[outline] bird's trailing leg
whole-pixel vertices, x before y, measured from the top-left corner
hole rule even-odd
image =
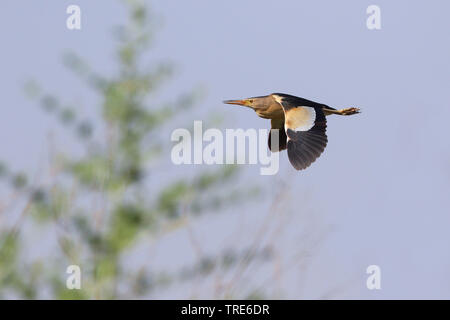
[[[335,114],[339,115],[343,115],[346,116],[355,114],[360,113],[360,109],[358,108],[352,107],[350,108],[340,109],[340,110],[324,108],[323,110],[324,110],[325,115]]]
[[[351,115],[355,114],[360,113],[360,109],[355,107],[350,107],[352,108],[347,108],[338,110],[339,114],[342,115]]]

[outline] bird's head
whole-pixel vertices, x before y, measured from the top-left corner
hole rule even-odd
[[[267,102],[266,100],[269,96],[265,96],[263,97],[255,97],[243,99],[235,100],[225,100],[224,103],[228,104],[239,105],[249,107],[255,110],[263,107],[266,106]]]

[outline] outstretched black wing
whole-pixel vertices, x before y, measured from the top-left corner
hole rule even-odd
[[[271,122],[271,129],[269,133],[268,140],[268,145],[271,152],[276,152],[284,150],[287,148],[287,137],[284,126],[284,119],[272,119]],[[278,137],[278,149],[274,142],[274,146],[272,148],[272,143],[273,137]]]
[[[322,109],[321,105],[307,100],[291,96],[273,94],[275,99],[283,108],[285,115],[285,121],[284,126],[286,130],[287,140],[287,148],[289,160],[296,170],[301,170],[307,168],[312,163],[321,155],[327,145],[326,126],[326,119]]]

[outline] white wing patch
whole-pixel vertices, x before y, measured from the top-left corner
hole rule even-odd
[[[286,130],[289,129],[296,131],[307,131],[311,129],[315,125],[316,113],[314,108],[310,107],[297,107],[289,110],[285,112],[286,117],[285,118],[285,124]]]
[[[285,111],[285,130],[290,129],[296,131],[307,131],[311,129],[315,125],[316,113],[314,107],[303,106],[299,106]],[[272,94],[275,101],[281,105],[284,99],[283,97],[275,94]]]

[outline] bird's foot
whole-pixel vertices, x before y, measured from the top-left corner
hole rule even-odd
[[[359,108],[351,107],[352,108],[348,108],[339,110],[340,114],[343,115],[351,115],[355,114],[360,113],[360,109]]]

